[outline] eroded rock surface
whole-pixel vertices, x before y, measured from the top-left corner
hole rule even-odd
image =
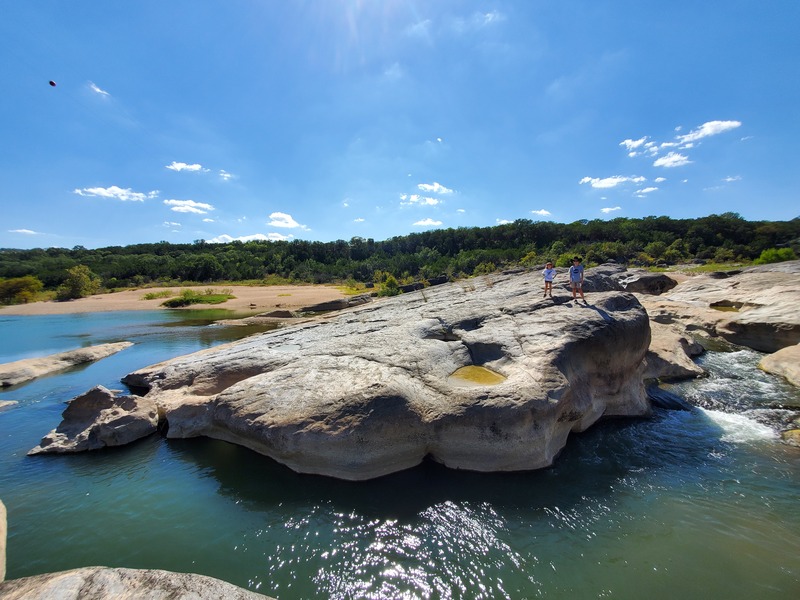
[[[269,600],[269,597],[258,594],[214,578],[200,575],[165,571],[99,567],[88,567],[67,571],[39,575],[0,582],[0,596],[5,600],[143,600]]]
[[[118,396],[102,386],[97,386],[84,394],[73,399],[62,414],[63,420],[59,426],[44,437],[39,445],[28,452],[29,456],[44,453],[68,453],[124,445],[153,433],[157,430],[158,418],[156,403],[151,399],[128,395]]]
[[[652,319],[658,323],[675,325],[690,335],[694,333],[712,337],[719,337],[731,343],[770,353],[800,343],[800,261],[789,262],[752,267],[722,279],[704,275],[693,276],[664,295],[656,297],[640,297]]]
[[[0,387],[6,387],[21,384],[41,376],[107,357],[133,345],[133,342],[117,342],[88,347],[36,358],[25,359],[0,365]]]
[[[587,295],[590,306],[571,302],[571,297],[557,291],[555,299],[542,299],[539,273],[494,275],[427,289],[359,307],[325,321],[307,323],[250,338],[155,365],[127,375],[123,382],[144,389],[168,420],[170,437],[210,436],[243,445],[300,471],[356,480],[375,477],[414,466],[428,455],[450,467],[484,471],[532,469],[549,465],[566,442],[569,432],[584,430],[603,416],[645,415],[651,410],[642,384],[641,363],[651,339],[648,317],[634,295],[616,292]],[[455,385],[449,375],[468,365],[483,366],[505,377],[495,385]]]

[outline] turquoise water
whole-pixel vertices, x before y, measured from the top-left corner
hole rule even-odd
[[[688,412],[658,411],[652,420],[615,420],[573,437],[553,468],[528,473],[482,474],[453,471],[431,464],[369,482],[353,483],[294,473],[264,457],[226,443],[209,440],[166,440],[155,436],[127,447],[71,456],[26,457],[26,451],[59,422],[64,401],[98,383],[120,389],[119,378],[135,368],[229,340],[245,332],[207,325],[207,320],[186,324],[178,314],[157,312],[78,316],[0,318],[1,362],[91,344],[128,339],[136,346],[90,366],[0,392],[0,400],[18,400],[20,405],[0,412],[0,495],[9,511],[8,578],[95,564],[204,573],[280,598],[784,598],[800,594],[800,450],[780,444],[764,406],[800,403],[797,390],[755,370],[756,352],[710,353],[702,360],[713,376],[674,389],[704,408]]]

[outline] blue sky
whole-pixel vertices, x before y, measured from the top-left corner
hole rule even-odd
[[[160,241],[255,239],[350,240],[354,235],[378,240],[433,228],[488,226],[519,219],[566,221],[659,215],[683,218],[733,211],[748,219],[788,220],[800,215],[798,184],[800,121],[800,3],[795,0],[750,1],[548,0],[272,0],[99,2],[86,0],[4,0],[0,22],[0,141],[0,247],[96,247]]]

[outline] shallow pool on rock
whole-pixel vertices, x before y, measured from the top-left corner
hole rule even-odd
[[[496,385],[506,380],[506,377],[485,367],[476,365],[468,365],[458,369],[449,376],[449,381],[456,385]]]

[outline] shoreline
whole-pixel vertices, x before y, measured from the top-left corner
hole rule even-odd
[[[6,315],[21,316],[72,314],[142,310],[181,310],[220,309],[237,311],[266,312],[277,309],[294,310],[319,303],[347,297],[338,287],[330,285],[287,285],[265,286],[205,285],[185,287],[181,286],[146,288],[94,295],[79,299],[61,302],[47,301],[5,306],[0,307],[0,316]],[[147,294],[168,290],[174,291],[176,295],[187,289],[202,292],[210,288],[216,290],[231,289],[235,298],[219,304],[196,304],[185,307],[169,309],[160,305],[168,298],[142,299]]]

